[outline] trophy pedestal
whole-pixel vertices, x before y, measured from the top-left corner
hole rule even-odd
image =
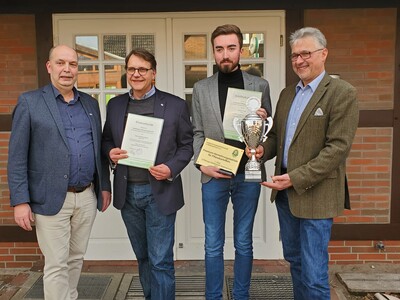
[[[258,183],[262,182],[262,177],[261,170],[245,170],[245,182],[258,182]]]

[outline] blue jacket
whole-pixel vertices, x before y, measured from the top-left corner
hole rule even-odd
[[[184,204],[182,182],[180,173],[190,161],[193,155],[193,135],[192,126],[188,109],[186,102],[178,97],[173,95],[156,89],[154,108],[154,117],[164,119],[164,122],[156,157],[155,166],[162,163],[168,166],[172,174],[173,180],[158,181],[149,174],[149,178],[154,198],[161,213],[167,215],[175,212],[181,208]],[[125,117],[127,110],[129,99],[129,94],[125,93],[110,100],[108,104],[106,122],[104,126],[102,145],[103,154],[108,157],[110,150],[116,147],[121,147],[125,126]],[[124,205],[126,199],[128,167],[118,163],[114,173],[113,196],[113,204],[117,209],[121,209]]]
[[[10,192],[10,205],[14,206],[24,203],[29,203],[34,213],[45,215],[56,215],[62,207],[67,193],[70,169],[70,152],[63,125],[51,84],[42,88],[24,93],[19,97],[17,105],[14,110],[13,115],[12,128],[9,146],[8,167],[8,181]],[[98,102],[86,93],[79,92],[81,102],[89,118],[92,130],[94,146],[96,172],[94,178],[94,186],[98,201],[97,208],[102,208],[102,196],[101,191],[111,191],[107,158],[101,156],[101,120]]]

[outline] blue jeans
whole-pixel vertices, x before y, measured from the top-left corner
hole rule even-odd
[[[175,300],[175,274],[173,256],[174,234],[174,226],[176,217],[176,213],[171,214],[166,216],[160,213],[153,197],[150,184],[141,185],[139,184],[128,184],[125,206],[121,210],[121,214],[126,227],[130,241],[138,262],[140,280],[143,290],[146,299],[159,300]]]
[[[283,249],[284,258],[290,263],[290,267],[293,285],[294,300],[307,300],[311,299],[326,300],[330,300],[330,290],[328,270],[328,263],[329,259],[328,252],[328,248],[333,220],[332,218],[324,219],[304,219],[293,216],[289,207],[287,192],[286,190],[278,192],[276,203],[278,213]]]
[[[235,300],[249,299],[249,290],[251,277],[253,256],[253,242],[252,237],[254,220],[258,204],[260,189],[260,183],[254,183],[244,182],[244,174],[239,174],[231,179],[211,179],[209,182],[202,185],[203,220],[205,225],[205,259],[206,281],[206,299],[222,299],[223,284],[224,278],[224,254],[225,232],[225,224],[227,207],[230,197],[232,202],[234,211],[233,223],[234,227],[234,243],[235,251],[234,274],[233,296]]]

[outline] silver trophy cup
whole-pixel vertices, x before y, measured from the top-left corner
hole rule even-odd
[[[268,132],[271,130],[273,123],[272,117],[269,117],[265,120],[260,117],[254,111],[246,115],[243,120],[234,119],[234,127],[238,133],[241,141],[245,143],[248,148],[249,148],[252,155],[248,161],[245,166],[245,182],[262,182],[261,164],[256,158],[255,156],[258,145],[266,140]]]

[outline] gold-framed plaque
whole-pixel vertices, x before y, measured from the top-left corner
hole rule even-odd
[[[236,147],[219,142],[209,138],[206,138],[203,145],[196,163],[200,165],[207,166],[214,166],[219,168],[224,171],[228,174],[236,175],[237,170],[241,159],[244,152],[244,150]]]

